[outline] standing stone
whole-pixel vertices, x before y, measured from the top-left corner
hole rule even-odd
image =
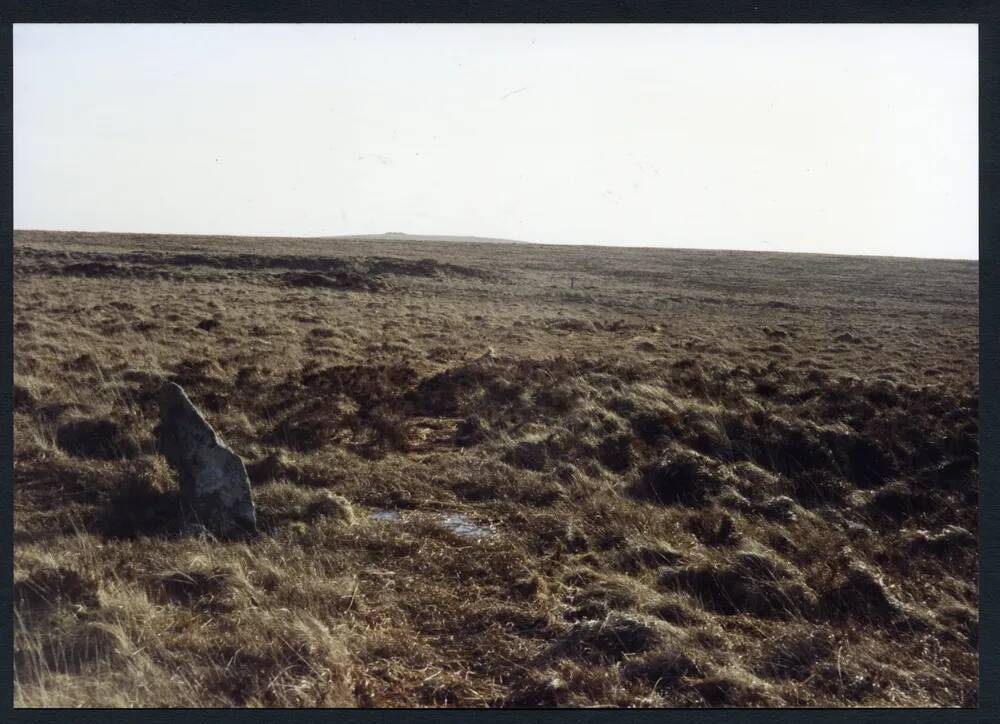
[[[160,392],[159,403],[160,411],[159,442],[160,450],[177,472],[182,496],[196,523],[225,538],[240,537],[256,531],[256,518],[248,476],[242,459],[226,446],[179,385],[168,382]]]

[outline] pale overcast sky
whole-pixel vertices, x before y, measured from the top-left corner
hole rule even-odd
[[[967,25],[14,25],[14,228],[304,236],[394,232],[473,235],[555,243],[695,247],[978,258],[978,123],[977,26]]]

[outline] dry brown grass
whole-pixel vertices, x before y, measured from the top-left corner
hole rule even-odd
[[[15,250],[15,492],[16,704],[22,706],[966,706],[977,702],[978,345],[975,262],[361,240],[283,240],[17,232]],[[222,542],[179,535],[176,483],[155,445],[155,393],[164,378],[179,382],[248,465],[262,531],[253,541]],[[456,512],[493,534],[474,539],[444,524]],[[399,521],[371,518],[383,510],[401,511]]]

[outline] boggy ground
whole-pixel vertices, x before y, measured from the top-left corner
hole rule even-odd
[[[16,703],[21,706],[974,706],[977,685],[978,307],[977,263],[744,253],[399,241],[255,239],[17,232],[15,244],[15,495]],[[227,542],[180,536],[176,481],[155,448],[155,393],[164,378],[179,382],[249,467],[262,532],[252,540]]]

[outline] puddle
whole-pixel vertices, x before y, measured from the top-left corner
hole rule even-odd
[[[480,539],[494,534],[493,529],[476,524],[463,514],[459,513],[455,513],[444,516],[441,520],[441,524],[446,528],[461,536],[476,539]]]
[[[473,521],[466,515],[462,513],[452,513],[448,514],[432,514],[430,518],[443,527],[463,537],[477,540],[491,536],[495,534],[495,530],[490,527],[481,525]],[[369,513],[369,517],[376,520],[395,523],[401,523],[405,522],[402,512],[397,510],[380,510]],[[419,516],[420,512],[414,511],[412,516]]]

